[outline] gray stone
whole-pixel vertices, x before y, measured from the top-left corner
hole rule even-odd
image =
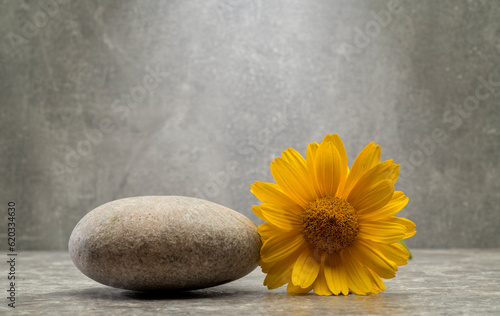
[[[249,273],[257,267],[261,244],[256,225],[243,215],[223,206],[200,199],[177,196],[145,196],[127,198],[106,203],[90,212],[75,226],[69,241],[69,250],[71,258],[78,269],[90,278],[105,285],[132,290],[186,290],[210,287],[235,280]]]

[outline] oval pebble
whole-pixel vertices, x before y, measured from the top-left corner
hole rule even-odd
[[[235,280],[244,276],[257,268],[261,244],[256,225],[244,215],[215,203],[195,198],[176,196],[143,196],[121,199],[107,203],[93,210],[83,217],[73,230],[69,242],[69,253],[75,265],[83,274],[96,281],[113,287],[131,290],[190,290],[214,286]]]

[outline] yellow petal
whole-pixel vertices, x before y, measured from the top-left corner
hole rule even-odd
[[[386,219],[388,222],[401,225],[407,228],[406,229],[403,240],[404,239],[408,238],[416,234],[416,230],[415,229],[416,225],[412,221],[405,218],[402,218],[393,216]]]
[[[293,266],[294,265],[296,260],[302,252],[302,251],[309,245],[305,244],[304,245],[298,248],[288,256],[280,260],[272,262],[264,262],[261,260],[259,264],[262,268],[263,273],[273,272],[271,273],[277,273],[278,268],[275,267],[282,265],[281,266],[281,267],[285,266],[289,264]]]
[[[285,159],[278,157],[271,164],[271,172],[275,181],[283,191],[287,195],[302,207],[307,208],[308,202],[313,200],[313,195],[310,190],[308,183],[304,183],[296,174],[296,171],[293,166],[288,163]]]
[[[289,148],[282,153],[282,158],[286,160],[290,164],[293,169],[293,171],[299,181],[299,183],[303,186],[305,191],[306,191],[310,194],[312,199],[318,197],[314,189],[313,183],[311,180],[310,173],[308,169],[306,160],[302,156],[302,155],[292,148]]]
[[[329,196],[335,196],[341,177],[341,159],[339,154],[332,142],[321,143],[318,149],[315,162],[316,174],[320,192],[322,197]]]
[[[322,265],[320,269],[316,280],[313,285],[314,292],[319,295],[331,295],[333,294],[330,290],[326,281],[324,268],[322,263]]]
[[[292,273],[292,280],[293,284],[301,287],[306,288],[312,285],[316,279],[320,268],[320,263],[314,257],[313,251],[307,247],[301,254],[296,261]]]
[[[342,196],[345,200],[353,187],[361,176],[367,171],[380,162],[380,146],[376,145],[372,142],[366,146],[364,150],[358,155],[354,162],[346,180],[345,186],[342,192]]]
[[[388,259],[392,261],[399,266],[406,265],[409,254],[408,250],[403,246],[397,243],[390,244],[386,244],[374,242],[369,240],[365,240],[363,241],[372,247],[376,248]]]
[[[394,191],[394,187],[391,181],[387,180],[383,180],[377,183],[376,183],[363,192],[363,194],[358,195],[348,198],[348,202],[356,209],[357,213],[360,217],[364,215],[369,214],[378,210],[388,203],[391,199]]]
[[[378,275],[383,278],[387,279],[395,277],[396,271],[398,270],[397,265],[386,257],[384,255],[379,249],[372,244],[361,239],[359,239],[350,247],[350,251],[352,254],[360,263],[369,268]]]
[[[261,209],[260,206],[256,205],[253,205],[252,208],[252,210],[256,216],[265,221],[267,221],[263,214]]]
[[[281,206],[268,203],[260,205],[260,209],[263,216],[267,221],[282,229],[287,230],[293,229],[298,230],[302,228],[302,223],[298,213],[297,215],[293,210],[288,210]]]
[[[291,282],[290,277],[291,269],[289,270],[280,270],[278,274],[274,274],[268,273],[267,274],[264,280],[263,285],[267,287],[270,290],[278,288],[290,282]]]
[[[306,243],[304,239],[303,234],[295,231],[289,232],[283,232],[279,234],[275,234],[271,236],[271,237],[264,241],[260,252],[261,254],[261,260],[264,262],[272,262],[281,260],[293,254],[293,252]]]
[[[363,220],[374,221],[389,217],[396,214],[400,211],[408,204],[409,198],[405,196],[403,192],[399,191],[395,191],[390,201],[380,209],[364,215],[365,216],[360,216],[359,220]]]
[[[370,276],[365,268],[349,253],[347,248],[342,254],[342,258],[345,263],[346,273],[347,271],[347,277],[349,288],[353,293],[360,295],[366,295],[373,287]]]
[[[388,160],[378,164],[364,173],[355,184],[347,197],[348,200],[352,198],[360,195],[364,195],[366,190],[377,183],[383,180],[389,180],[393,184],[395,183],[394,178],[396,174],[399,174],[400,165],[394,164],[392,160]]]
[[[280,287],[285,284],[291,282],[291,273],[297,257],[300,253],[300,247],[299,250],[289,256],[289,257],[274,263],[262,263],[262,272],[267,273],[266,277],[264,281],[264,285],[268,287],[268,289],[274,289]]]
[[[359,229],[357,237],[359,238],[371,240],[376,242],[385,243],[394,243],[404,238],[406,230],[406,227],[400,224],[391,222],[386,220],[382,220],[378,221],[366,221],[359,222]]]
[[[344,187],[347,175],[348,165],[348,161],[346,151],[343,143],[340,137],[336,134],[330,134],[325,136],[322,142],[323,143],[327,142],[331,142],[337,150],[339,154],[340,160],[340,169],[339,171],[341,175],[336,195],[340,195],[340,191],[342,191]]]
[[[290,282],[289,284],[288,282],[287,291],[289,293],[302,294],[307,293],[311,291],[313,287],[313,285],[309,286],[310,287],[303,288],[299,286],[294,285]]]
[[[336,254],[332,254],[327,257],[325,261],[325,276],[328,286],[330,290],[333,294],[338,295],[342,293],[344,295],[349,295],[349,290],[347,280],[347,275],[343,266],[340,255]]]
[[[288,209],[292,209],[299,213],[304,209],[300,206],[292,199],[283,192],[277,184],[271,183],[267,183],[256,181],[251,187],[251,191],[258,199],[264,203],[268,203],[277,204],[287,208]]]
[[[318,143],[313,142],[315,143],[310,143],[307,148],[306,159],[306,160],[308,171],[310,178],[311,186],[314,191],[315,195],[317,197],[321,196],[321,192],[320,192],[316,174],[316,166],[315,166],[317,151],[319,147]]]
[[[257,230],[260,236],[263,243],[272,236],[282,234],[280,233],[285,233],[285,231],[280,229],[276,226],[272,224],[268,223],[264,223],[264,224],[258,226]]]
[[[368,271],[372,281],[374,288],[371,292],[376,293],[377,293],[380,291],[385,291],[385,285],[382,279],[378,275],[368,268],[367,271]]]

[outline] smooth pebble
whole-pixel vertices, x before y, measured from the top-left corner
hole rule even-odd
[[[261,244],[256,225],[245,216],[228,208],[215,203],[195,198],[176,196],[142,196],[122,199],[107,203],[93,210],[81,219],[74,229],[69,241],[69,250],[71,258],[78,269],[88,277],[103,284],[118,288],[133,290],[190,290],[214,286],[235,280],[244,276],[257,268]]]

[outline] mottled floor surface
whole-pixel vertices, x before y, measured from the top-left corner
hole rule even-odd
[[[232,283],[212,288],[183,293],[171,294],[160,293],[148,294],[116,289],[101,285],[87,278],[74,267],[68,254],[63,252],[22,252],[18,254],[16,267],[17,285],[16,292],[17,298],[15,314],[20,315],[166,315],[173,314],[192,315],[196,314],[235,315],[263,314],[280,315],[290,314],[297,315],[324,314],[353,315],[363,314],[380,315],[488,315],[500,315],[500,249],[470,250],[414,250],[414,258],[407,266],[401,267],[396,278],[386,282],[386,291],[376,295],[363,296],[351,295],[344,297],[320,297],[313,294],[305,295],[288,295],[284,287],[271,291],[262,286],[264,275],[257,269],[249,275]],[[2,279],[2,292],[7,293],[7,267],[5,262],[0,270],[6,275]],[[3,296],[0,314],[14,310],[7,307],[8,300]]]

